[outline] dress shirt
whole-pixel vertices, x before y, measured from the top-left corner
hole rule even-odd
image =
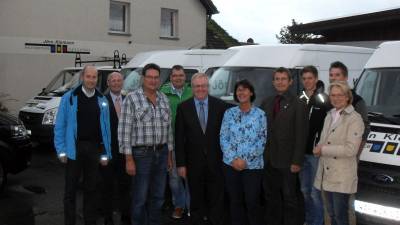
[[[122,95],[121,94],[117,95],[116,95],[112,92],[110,90],[110,93],[114,106],[117,98],[118,96],[120,99],[120,103],[122,107],[122,100],[123,102],[122,97]]]
[[[205,104],[203,105],[205,116],[205,122],[207,126],[208,116],[208,97],[205,97],[207,98],[203,100],[199,100],[195,98],[194,99],[196,110],[198,117],[199,119],[200,113],[200,102],[202,102]]]

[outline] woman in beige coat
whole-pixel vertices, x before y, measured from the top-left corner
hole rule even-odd
[[[333,82],[329,89],[329,98],[334,108],[329,112],[325,119],[324,125],[319,144],[313,151],[315,156],[320,157],[319,164],[314,184],[317,189],[324,190],[328,211],[332,225],[349,225],[349,217],[348,212],[350,195],[356,192],[358,180],[357,173],[357,154],[362,138],[364,128],[364,124],[360,115],[356,112],[351,104],[352,100],[352,96],[350,88],[346,83],[338,82]]]

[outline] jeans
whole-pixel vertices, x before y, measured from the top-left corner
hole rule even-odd
[[[324,210],[322,198],[320,190],[316,189],[313,184],[314,184],[314,179],[317,171],[318,165],[318,158],[312,155],[307,155],[306,153],[304,160],[303,167],[299,175],[302,194],[303,192],[305,207],[305,220],[308,225],[322,225],[324,222]]]
[[[164,201],[164,197],[167,175],[167,164],[168,150],[166,145],[162,150],[150,150],[142,148],[137,148],[133,147],[132,150],[133,157],[136,165],[136,175],[132,177],[132,194],[131,223],[137,225],[157,225],[161,224],[161,209]]]
[[[169,174],[169,183],[172,195],[172,200],[175,208],[181,208],[189,210],[190,208],[190,197],[187,179],[183,179],[182,177],[178,176],[177,171],[176,165],[175,163],[173,167]],[[175,162],[175,152],[173,152],[173,161]]]
[[[241,225],[245,224],[256,225],[263,225],[263,209],[261,204],[263,172],[263,169],[248,169],[241,171],[237,171],[230,166],[224,164],[224,173],[226,184],[226,189],[229,197],[231,220],[231,225]]]
[[[79,181],[82,173],[83,173],[83,212],[85,224],[87,225],[96,223],[96,188],[98,173],[100,156],[99,149],[99,145],[91,142],[77,142],[76,153],[76,160],[68,159],[65,170],[65,182],[64,205],[64,213],[65,225],[75,225],[76,221],[76,194],[78,190]]]
[[[350,194],[333,192],[324,191],[326,197],[327,207],[328,212],[331,219],[331,225],[349,225],[349,202]]]

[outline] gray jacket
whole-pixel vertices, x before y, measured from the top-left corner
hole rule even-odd
[[[293,164],[302,166],[304,156],[308,127],[308,120],[306,112],[306,105],[294,95],[290,92],[286,92],[282,96],[280,104],[280,111],[276,116],[274,120],[273,115],[273,111],[275,96],[268,97],[263,102],[260,107],[266,112],[268,121],[268,132],[269,136],[264,155],[265,159],[265,163],[271,163],[271,166],[275,168],[289,168]]]

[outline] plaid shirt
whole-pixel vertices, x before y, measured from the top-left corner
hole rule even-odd
[[[120,153],[128,154],[132,154],[131,148],[135,146],[150,146],[162,144],[168,144],[168,148],[171,152],[173,149],[173,136],[171,122],[171,112],[168,99],[163,93],[157,91],[156,105],[153,105],[149,99],[145,95],[142,88],[140,88],[127,95],[122,105],[118,128],[118,137],[120,145]]]

